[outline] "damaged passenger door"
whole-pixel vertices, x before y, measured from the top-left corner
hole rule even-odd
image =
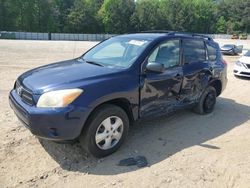
[[[141,79],[140,80],[141,84],[141,88],[140,92],[141,96],[140,101],[140,117],[151,116],[157,116],[168,113],[174,109],[178,100],[180,90],[182,82],[183,76],[182,68],[180,62],[180,39],[172,39],[164,42],[158,45],[149,56],[147,60],[147,64],[141,75]]]
[[[209,81],[213,68],[209,62],[208,63],[206,48],[205,43],[203,39],[193,39],[185,38],[187,39],[182,39],[181,44],[182,42],[182,50],[183,78],[183,82],[180,94],[181,99],[183,102],[183,104],[191,104],[197,102],[202,92],[207,85]]]

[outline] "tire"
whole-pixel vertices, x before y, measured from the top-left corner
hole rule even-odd
[[[129,119],[125,111],[121,108],[115,105],[105,104],[100,107],[93,112],[90,117],[81,135],[79,140],[81,145],[84,150],[96,157],[99,158],[107,156],[115,152],[122,144],[126,138],[128,133],[129,125]]]
[[[212,112],[213,112],[215,104],[216,104],[216,96],[217,96],[215,88],[211,86],[208,86],[205,90],[201,96],[199,101],[195,108],[193,109],[194,111],[195,112],[202,115],[208,114]]]

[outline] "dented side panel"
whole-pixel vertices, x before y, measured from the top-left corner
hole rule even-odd
[[[164,114],[173,110],[175,105],[176,105],[179,97],[179,94],[181,87],[183,75],[182,67],[174,67],[176,68],[169,69],[165,71],[166,72],[160,74],[158,73],[147,73],[141,77],[141,101],[140,116],[142,117],[149,116],[153,116],[157,115]]]
[[[145,66],[142,70],[142,75],[140,75],[140,93],[139,118],[160,116],[174,111],[180,109],[187,107],[191,107],[197,104],[204,90],[211,84],[215,81],[219,81],[221,84],[221,92],[225,89],[227,82],[227,66],[223,59],[219,50],[218,44],[213,41],[204,41],[204,46],[206,53],[206,60],[202,61],[198,58],[198,62],[187,63],[184,59],[183,46],[181,42],[180,61],[181,66],[177,68],[166,70],[165,72],[160,74],[154,73],[149,73],[145,72]],[[207,48],[205,43],[208,43],[216,49],[216,59],[212,60],[213,56],[209,57]]]
[[[199,99],[203,91],[208,85],[212,77],[212,71],[213,69],[209,63],[205,61],[206,62],[202,62],[184,65],[183,68],[183,73],[184,77],[183,78],[183,82],[181,91],[180,95],[181,99],[182,97],[183,103],[188,103],[190,104],[198,102]]]

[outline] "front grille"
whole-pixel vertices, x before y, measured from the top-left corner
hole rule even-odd
[[[15,89],[18,95],[21,97],[22,101],[29,105],[33,105],[34,104],[32,92],[31,92],[25,88],[17,81],[15,87]]]
[[[246,72],[242,72],[240,73],[246,75],[250,76],[250,73]]]
[[[250,64],[244,64],[246,65],[249,70],[250,68]]]

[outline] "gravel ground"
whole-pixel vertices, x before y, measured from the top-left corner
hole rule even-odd
[[[100,160],[88,156],[83,152],[78,144],[58,144],[50,141],[40,140],[34,136],[19,122],[8,104],[8,94],[12,87],[16,78],[23,72],[35,67],[57,61],[77,57],[96,43],[90,42],[43,41],[26,41],[0,40],[0,165],[0,187],[103,187],[249,187],[250,177],[250,100],[249,96],[250,90],[250,80],[235,78],[232,73],[233,64],[240,56],[225,56],[228,66],[228,77],[229,81],[226,89],[218,99],[215,110],[211,115],[202,116],[195,114],[188,110],[178,112],[169,117],[164,117],[140,123],[130,129],[128,139],[118,152],[110,156]],[[116,166],[118,162],[125,157],[144,155],[150,164],[146,168]],[[246,49],[250,49],[250,41],[240,41]],[[228,40],[218,40],[221,44],[236,42]]]

